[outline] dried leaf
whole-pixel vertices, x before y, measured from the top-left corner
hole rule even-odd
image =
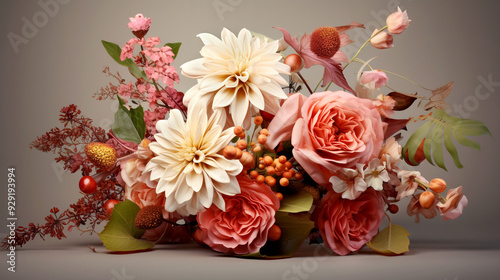
[[[406,109],[410,107],[417,98],[415,96],[417,95],[408,94],[397,92],[392,92],[387,95],[392,98],[396,103],[393,109],[393,110],[397,111],[401,111]]]
[[[453,88],[454,83],[453,81],[432,91],[432,95],[430,98],[430,100],[424,107],[425,110],[429,110],[433,108],[447,110],[445,109],[449,108],[449,104],[444,101],[446,97],[450,94]]]

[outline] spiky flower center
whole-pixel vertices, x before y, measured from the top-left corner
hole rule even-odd
[[[340,41],[340,37],[338,31],[333,27],[328,27],[320,27],[314,30],[311,35],[311,40],[310,44],[312,52],[316,54],[318,57],[325,58],[331,58],[339,50],[341,42]]]

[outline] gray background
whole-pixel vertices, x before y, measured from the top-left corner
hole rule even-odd
[[[0,5],[1,16],[0,33],[3,38],[0,47],[2,57],[0,83],[2,87],[0,110],[2,126],[1,149],[1,166],[4,176],[4,190],[0,192],[0,221],[6,221],[7,167],[15,167],[17,178],[16,209],[19,225],[26,225],[30,222],[42,222],[51,207],[56,206],[63,209],[80,197],[78,190],[79,174],[60,173],[52,164],[54,155],[28,149],[30,142],[58,124],[58,112],[61,107],[74,103],[98,125],[111,125],[114,105],[110,101],[98,102],[91,95],[109,82],[100,72],[106,64],[130,81],[127,71],[112,61],[101,45],[101,38],[122,45],[132,36],[127,26],[128,17],[140,12],[153,19],[149,36],[160,36],[163,42],[183,42],[181,50],[174,64],[178,70],[182,63],[198,57],[202,43],[195,35],[205,31],[219,36],[224,26],[236,33],[243,27],[278,39],[282,34],[272,26],[284,27],[292,34],[309,33],[317,27],[326,25],[335,26],[357,21],[365,24],[370,31],[349,31],[357,47],[370,35],[374,27],[383,27],[385,18],[398,5],[407,10],[412,21],[409,28],[402,34],[394,37],[395,48],[380,51],[369,47],[359,57],[365,60],[377,56],[373,66],[403,74],[429,88],[436,88],[450,81],[455,81],[455,88],[447,100],[450,104],[465,105],[465,113],[471,118],[484,121],[494,135],[473,138],[483,147],[480,152],[464,147],[459,150],[464,169],[457,169],[451,160],[447,159],[448,172],[424,163],[417,168],[428,179],[439,177],[445,179],[449,186],[463,186],[470,204],[458,220],[444,222],[439,217],[416,224],[405,213],[407,201],[400,203],[401,212],[392,219],[409,230],[416,252],[437,249],[462,248],[465,253],[470,249],[498,248],[500,241],[498,215],[500,153],[496,141],[500,134],[499,87],[492,87],[489,97],[479,100],[473,95],[480,82],[479,77],[500,81],[498,66],[500,60],[498,32],[498,2],[488,1],[256,1],[244,0],[189,1],[72,1],[59,5],[59,10],[41,25],[26,44],[19,45],[17,54],[6,36],[11,32],[21,36],[25,17],[33,23],[33,16],[43,10],[37,1],[2,1]],[[34,241],[19,252],[19,269],[30,270],[48,254],[61,255],[55,251],[44,253],[38,249],[48,248],[88,253],[83,244],[100,244],[97,236],[79,236],[79,232],[72,232],[66,240]],[[405,92],[425,92],[390,74],[390,86]],[[316,66],[303,72],[314,87],[322,73],[322,67]],[[500,255],[496,252],[490,257],[487,253],[488,261],[477,265],[478,270],[494,271],[489,262]],[[195,81],[182,77],[176,88],[183,91],[194,85]],[[354,63],[346,71],[347,80],[353,85],[358,65]],[[208,253],[200,253],[189,246],[188,253],[202,255],[197,260],[210,263],[211,258],[203,259]],[[449,272],[441,275],[435,279],[452,278],[460,274]],[[168,259],[171,255],[156,251],[151,256]],[[462,262],[471,264],[475,258],[471,255],[463,257]],[[225,5],[228,10],[217,13],[216,4]],[[363,261],[380,260],[374,256],[363,255]],[[329,275],[328,266],[322,265],[319,271]],[[238,264],[250,268],[258,261]],[[396,262],[403,267],[408,259],[401,258]],[[108,268],[106,274],[98,279],[113,277]],[[352,57],[354,47],[343,49]],[[108,258],[103,262],[118,263],[118,259]],[[286,261],[280,263],[279,267],[291,267]],[[126,258],[146,257],[147,253]],[[438,253],[427,257],[443,258]],[[227,261],[226,257],[212,261]],[[75,270],[79,276],[85,271]],[[3,225],[0,232],[7,233]],[[486,93],[484,86],[480,92]]]

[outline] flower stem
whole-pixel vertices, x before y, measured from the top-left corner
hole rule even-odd
[[[429,89],[411,80],[410,79],[396,73],[390,71],[379,69],[379,70],[389,74],[391,74],[406,80],[411,83],[422,88],[423,89],[428,91],[432,91],[432,89]]]
[[[313,92],[308,84],[304,78],[300,73],[301,72],[297,72],[298,75],[302,80],[306,86],[311,95],[313,94]]]
[[[354,61],[364,48],[370,41],[371,39],[389,27],[386,25],[377,32],[374,34],[367,40],[364,43],[357,52],[343,68],[344,71],[353,61]],[[328,90],[328,89],[332,83],[331,81],[325,89],[325,91]]]

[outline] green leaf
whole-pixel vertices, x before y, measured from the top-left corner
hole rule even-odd
[[[306,212],[310,210],[312,206],[313,202],[313,198],[311,194],[303,190],[291,195],[287,195],[280,203],[280,207],[278,211],[281,212],[293,213]]]
[[[169,46],[171,48],[173,53],[174,53],[173,59],[176,59],[177,56],[180,48],[182,44],[181,42],[177,42],[175,43],[166,43],[165,46]]]
[[[386,255],[397,255],[402,254],[409,251],[409,246],[410,242],[408,237],[410,234],[404,227],[394,224],[389,224],[386,228],[381,231],[369,242],[367,244],[371,249],[379,253]]]
[[[132,61],[128,58],[122,61],[120,58],[121,53],[121,49],[117,44],[110,42],[108,42],[103,40],[101,41],[108,54],[119,64],[128,67]]]
[[[453,139],[462,145],[480,150],[480,145],[465,136],[477,136],[487,134],[492,135],[483,122],[455,117],[450,116],[443,109],[437,109],[427,118],[427,122],[415,131],[408,140],[402,151],[403,156],[408,152],[408,159],[415,165],[419,164],[413,160],[417,150],[422,141],[424,141],[424,153],[427,160],[434,165],[434,163],[445,170],[446,170],[443,153],[443,143],[458,169],[463,167],[459,159],[458,152]]]
[[[155,243],[139,239],[144,234],[145,230],[138,229],[135,225],[135,218],[140,209],[135,203],[129,200],[126,200],[115,205],[110,220],[103,230],[99,235],[100,238],[106,248],[113,251],[134,251],[150,249],[154,247]]]
[[[103,40],[101,41],[108,54],[119,64],[128,67],[129,70],[132,75],[137,78],[142,78],[146,80],[148,80],[147,76],[146,75],[129,57],[122,61],[120,58],[121,53],[121,49],[117,44],[110,42],[108,42]]]
[[[128,110],[124,105],[123,101],[118,95],[119,106],[117,111],[115,114],[114,122],[112,126],[112,130],[114,135],[120,139],[135,143],[140,143],[144,137],[146,126],[143,118],[144,112],[142,106],[139,105],[137,108]]]
[[[311,221],[309,213],[305,212],[299,213],[294,213],[276,212],[276,224],[280,227],[282,234],[280,239],[276,241],[269,241],[256,253],[244,255],[238,255],[238,257],[253,258],[262,258],[271,259],[292,257],[295,252],[302,244],[309,234],[315,223]]]

